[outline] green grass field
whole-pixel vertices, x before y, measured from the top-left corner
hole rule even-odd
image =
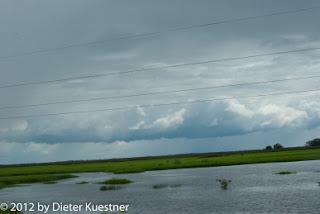
[[[119,173],[135,173],[153,170],[178,169],[181,168],[208,167],[261,163],[282,162],[286,162],[308,160],[320,160],[320,148],[308,148],[296,148],[279,151],[252,151],[223,153],[199,154],[180,156],[172,156],[149,158],[145,158],[117,161],[100,161],[65,163],[18,166],[6,166],[0,167],[0,187],[6,187],[18,184],[40,182],[45,182],[63,179],[63,175],[54,175],[57,174],[87,172],[110,172],[118,174]],[[72,175],[65,175],[67,177]]]
[[[28,174],[30,175],[26,175],[6,176],[0,176],[0,189],[6,187],[14,186],[18,184],[35,183],[41,182],[46,183],[54,182],[55,181],[64,179],[78,177],[73,175],[67,174],[62,174],[54,175],[56,174],[44,175],[46,174],[40,175],[32,175]]]
[[[22,212],[14,211],[16,212],[6,211],[1,211],[0,209],[0,214],[19,214]]]

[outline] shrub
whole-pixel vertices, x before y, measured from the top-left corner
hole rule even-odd
[[[274,150],[273,149],[272,146],[268,145],[269,146],[266,146],[265,150],[270,151]]]

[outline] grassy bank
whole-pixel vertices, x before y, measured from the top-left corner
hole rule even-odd
[[[12,212],[8,210],[6,211],[4,211],[0,210],[0,214],[23,214],[20,212],[16,211]]]
[[[205,167],[226,166],[231,165],[250,164],[261,163],[282,162],[286,162],[308,160],[320,160],[320,148],[307,148],[289,149],[281,151],[253,151],[224,153],[210,154],[203,154],[184,156],[173,156],[149,158],[143,159],[143,158],[119,161],[108,161],[86,162],[57,164],[18,166],[6,166],[0,168],[0,186],[3,180],[16,180],[20,183],[41,182],[56,180],[56,175],[51,174],[64,173],[91,172],[133,173],[142,172],[152,170],[177,169],[182,168]],[[17,182],[12,182],[13,184],[17,184]],[[43,180],[44,178],[50,180]]]
[[[5,176],[1,176],[0,179],[0,189],[3,188],[17,185],[18,184],[36,183],[40,182],[44,183],[48,183],[63,179],[72,178],[76,177],[76,176],[68,174],[57,175],[53,174],[45,175],[47,174],[37,174],[33,175],[29,175]]]

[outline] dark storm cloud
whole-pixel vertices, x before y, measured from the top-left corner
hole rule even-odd
[[[30,144],[31,150],[41,148],[60,149],[54,144],[79,143],[111,143],[110,147],[122,149],[129,146],[131,141],[150,141],[150,145],[163,138],[169,138],[173,147],[176,139],[200,139],[221,137],[220,141],[229,136],[245,136],[249,134],[293,130],[298,128],[303,132],[318,129],[320,110],[317,94],[303,96],[272,97],[257,99],[253,101],[239,100],[211,104],[171,106],[165,108],[133,109],[127,111],[99,113],[0,121],[0,141],[9,148],[10,142],[16,148],[16,142]],[[0,59],[1,85],[26,81],[35,81],[98,73],[119,72],[149,66],[163,66],[180,63],[249,55],[270,52],[320,46],[318,21],[320,17],[319,10],[226,24],[203,28],[166,33],[155,36],[113,41],[91,45],[5,59]],[[0,2],[0,57],[22,54],[33,51],[114,38],[148,32],[159,31],[232,18],[252,16],[281,11],[311,7],[317,4],[316,0],[303,1],[297,0],[248,0],[240,1],[234,0],[220,1],[204,0],[196,1],[190,0],[158,1],[100,0],[42,1],[38,0],[22,1],[8,0]],[[291,77],[296,76],[317,74],[320,68],[319,51],[303,53],[176,68],[142,72],[128,75],[118,75],[89,80],[77,80],[68,82],[27,87],[0,89],[1,106],[21,105],[108,96],[115,96],[155,91],[171,90],[202,86],[207,86]],[[260,94],[287,90],[303,90],[319,86],[319,79],[287,82],[257,86],[233,88],[156,96],[150,96],[72,104],[54,105],[33,108],[0,110],[0,116],[37,114],[119,107],[217,97]],[[111,142],[121,140],[128,142],[120,145]],[[186,146],[185,150],[192,151],[196,148]],[[51,143],[52,147],[47,147],[42,143]]]

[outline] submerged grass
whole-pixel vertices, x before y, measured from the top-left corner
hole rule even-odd
[[[274,174],[283,175],[296,174],[296,172],[288,171],[281,171],[277,173]]]
[[[119,178],[113,178],[111,179],[106,180],[100,183],[102,184],[117,185],[122,185],[132,183],[132,181],[127,179]]]
[[[75,184],[88,184],[90,182],[84,181],[80,181],[82,182],[78,182]]]
[[[0,214],[22,214],[22,212],[16,211],[12,211],[8,210],[4,211],[0,210]]]
[[[154,189],[161,189],[166,188],[169,186],[166,184],[156,184],[151,187]]]
[[[56,184],[58,182],[54,181],[45,181],[47,182],[43,182],[43,184]]]
[[[121,189],[121,187],[113,185],[109,185],[107,186],[102,186],[100,187],[100,191],[110,191],[117,190]]]
[[[157,189],[170,188],[175,188],[183,186],[180,184],[156,184],[152,186],[153,189]]]
[[[69,174],[55,174],[57,175],[49,174],[46,174],[42,175],[28,175],[8,176],[1,176],[0,179],[0,188],[11,187],[19,184],[38,183],[43,182],[41,183],[51,184],[58,180],[77,177],[78,176],[76,176]]]

